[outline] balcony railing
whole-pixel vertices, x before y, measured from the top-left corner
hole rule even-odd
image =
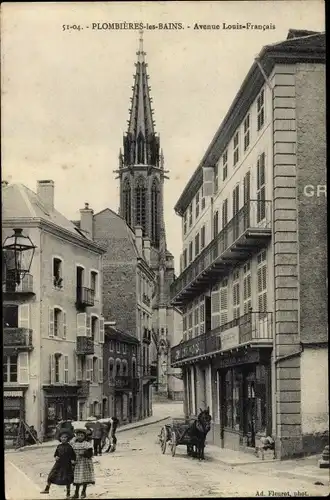
[[[213,279],[216,281],[219,275],[226,275],[237,262],[246,260],[251,253],[264,247],[271,234],[271,202],[264,200],[249,200],[201,253],[180,275],[171,286],[171,293],[172,303],[178,305],[184,303],[186,299],[190,300],[204,289],[209,286]]]
[[[78,308],[93,307],[94,305],[95,296],[95,292],[93,289],[85,287],[77,287],[76,292],[76,304]]]
[[[78,383],[77,396],[81,398],[86,398],[89,396],[90,390],[90,383],[92,382],[85,380],[79,380]]]
[[[144,293],[142,296],[142,302],[148,306],[150,306],[151,301],[149,297],[149,296]]]
[[[272,312],[250,312],[210,331],[191,339],[182,342],[175,346],[171,350],[171,363],[172,365],[184,360],[214,353],[237,347],[248,342],[259,344],[264,342],[268,344],[272,341],[273,337],[272,332]]]
[[[13,348],[23,350],[30,350],[33,348],[32,337],[32,329],[23,328],[19,327],[5,327],[3,331],[3,344],[5,348]]]
[[[79,355],[90,355],[94,354],[94,341],[91,337],[81,336],[77,336],[76,341],[76,354]]]
[[[109,383],[110,386],[115,387],[115,389],[119,390],[124,389],[128,389],[128,390],[132,389],[132,378],[131,376],[117,375],[114,377],[110,378]]]
[[[30,274],[26,274],[21,280],[19,284],[17,284],[15,278],[8,275],[3,283],[3,293],[24,294],[34,294],[33,283],[33,276]]]

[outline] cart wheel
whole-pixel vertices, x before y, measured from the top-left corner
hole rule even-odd
[[[171,447],[172,457],[176,456],[175,455],[176,449],[176,435],[174,431],[173,431],[171,435]]]
[[[160,442],[162,454],[165,454],[167,441],[167,431],[165,426],[161,429],[160,438]]]

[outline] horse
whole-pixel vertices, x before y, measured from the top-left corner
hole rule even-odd
[[[204,452],[206,436],[211,428],[211,420],[212,418],[209,412],[209,408],[208,406],[206,410],[200,409],[200,413],[189,429],[189,435],[191,439],[194,444],[187,447],[188,454],[191,455],[195,446],[196,451],[196,455],[199,460],[204,460]]]

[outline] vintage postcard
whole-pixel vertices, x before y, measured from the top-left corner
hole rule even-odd
[[[159,498],[325,496],[329,494],[328,315],[325,90],[325,4],[321,1],[227,1],[125,2],[3,2],[1,6],[2,280],[3,314],[3,378],[5,499],[28,500],[43,498]]]

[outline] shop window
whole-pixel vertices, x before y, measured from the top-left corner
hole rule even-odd
[[[4,378],[4,383],[9,383],[18,382],[18,355],[14,355],[10,356],[4,357],[3,361],[4,365],[4,372],[3,370]]]

